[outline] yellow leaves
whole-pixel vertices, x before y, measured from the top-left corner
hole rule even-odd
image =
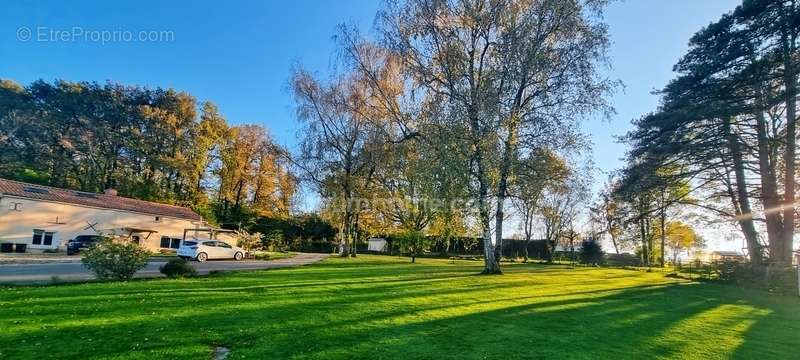
[[[221,156],[222,167],[219,174],[221,179],[220,196],[224,200],[237,203],[248,202],[258,214],[267,216],[284,215],[289,213],[297,186],[295,177],[289,171],[280,154],[280,148],[274,142],[265,129],[260,126],[249,125],[231,128],[220,152]]]
[[[667,223],[666,230],[666,234],[668,245],[674,249],[688,249],[696,245],[697,239],[697,235],[693,229],[688,225],[679,221],[672,221]]]

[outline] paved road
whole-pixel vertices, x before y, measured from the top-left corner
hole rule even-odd
[[[55,276],[61,281],[78,281],[95,279],[94,275],[80,263],[67,263],[33,264],[8,264],[0,265],[0,283],[27,283],[50,282]],[[201,263],[195,262],[190,263],[197,269],[199,274],[207,274],[212,271],[223,271],[256,270],[288,267],[304,265],[314,263],[328,257],[328,254],[300,253],[290,258],[270,261],[247,260],[243,261],[209,261]],[[166,261],[151,261],[145,268],[136,273],[135,277],[159,277],[164,276],[159,272],[159,268]]]

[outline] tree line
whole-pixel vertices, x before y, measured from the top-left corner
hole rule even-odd
[[[591,171],[584,163],[589,141],[580,128],[581,120],[613,114],[608,98],[618,84],[602,75],[610,43],[603,18],[605,0],[475,0],[461,1],[411,0],[386,2],[376,16],[375,32],[365,34],[354,26],[340,25],[334,38],[338,46],[333,74],[326,77],[297,65],[289,78],[301,128],[297,148],[291,153],[275,144],[263,128],[251,125],[229,126],[212,103],[199,103],[188,93],[107,83],[36,82],[24,87],[4,80],[0,97],[1,154],[0,175],[93,192],[115,186],[123,195],[191,206],[208,217],[236,228],[264,224],[259,215],[291,214],[295,189],[301,182],[315,191],[320,198],[320,216],[335,226],[342,256],[355,255],[357,244],[369,235],[402,234],[416,253],[423,245],[417,240],[437,236],[449,247],[461,238],[477,236],[483,244],[484,274],[499,273],[504,239],[510,234],[509,217],[519,218],[526,243],[542,233],[552,255],[558,243],[579,241],[579,217],[587,199]]]
[[[286,160],[287,151],[276,144],[265,128],[257,125],[230,125],[212,102],[200,103],[190,94],[169,89],[153,89],[110,82],[103,84],[93,82],[35,81],[26,87],[6,79],[0,81],[0,177],[90,192],[98,192],[114,187],[120,195],[191,207],[212,223],[238,227],[251,225],[259,216],[284,217],[292,212],[297,182]]]
[[[640,232],[641,243],[646,247],[652,235],[650,222],[659,224],[662,242],[667,214],[677,207],[694,207],[736,225],[745,241],[750,261],[755,265],[791,263],[797,213],[797,156],[796,151],[797,129],[798,35],[800,31],[800,9],[795,1],[746,0],[739,6],[699,31],[690,39],[688,51],[674,68],[677,75],[660,93],[662,102],[658,110],[634,122],[635,129],[624,137],[630,148],[627,166],[609,187],[606,204],[613,204],[618,209],[609,222],[629,224]]]
[[[352,26],[342,25],[335,38],[339,46],[337,72],[325,79],[298,65],[290,79],[303,129],[300,148],[294,159],[300,178],[314,187],[323,201],[323,211],[339,226],[344,257],[354,252],[352,245],[366,228],[407,232],[404,238],[423,239],[422,233],[446,237],[476,232],[483,241],[485,273],[501,273],[499,262],[509,215],[516,205],[533,219],[551,219],[548,234],[553,244],[575,228],[575,216],[588,175],[575,164],[579,154],[589,146],[578,124],[589,115],[607,116],[612,110],[606,99],[617,84],[599,74],[607,64],[608,34],[602,15],[606,1],[585,0],[547,1],[512,0],[500,1],[477,0],[461,1],[410,0],[386,2],[376,17],[375,36],[368,37]]]

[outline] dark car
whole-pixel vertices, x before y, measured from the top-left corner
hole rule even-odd
[[[101,237],[97,235],[79,235],[73,239],[68,242],[67,247],[67,254],[72,255],[77,254],[84,249],[91,247],[95,243],[101,239]]]

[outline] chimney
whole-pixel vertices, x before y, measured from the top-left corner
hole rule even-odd
[[[104,190],[104,194],[112,196],[117,196],[118,193],[116,189],[110,188],[108,188]]]

